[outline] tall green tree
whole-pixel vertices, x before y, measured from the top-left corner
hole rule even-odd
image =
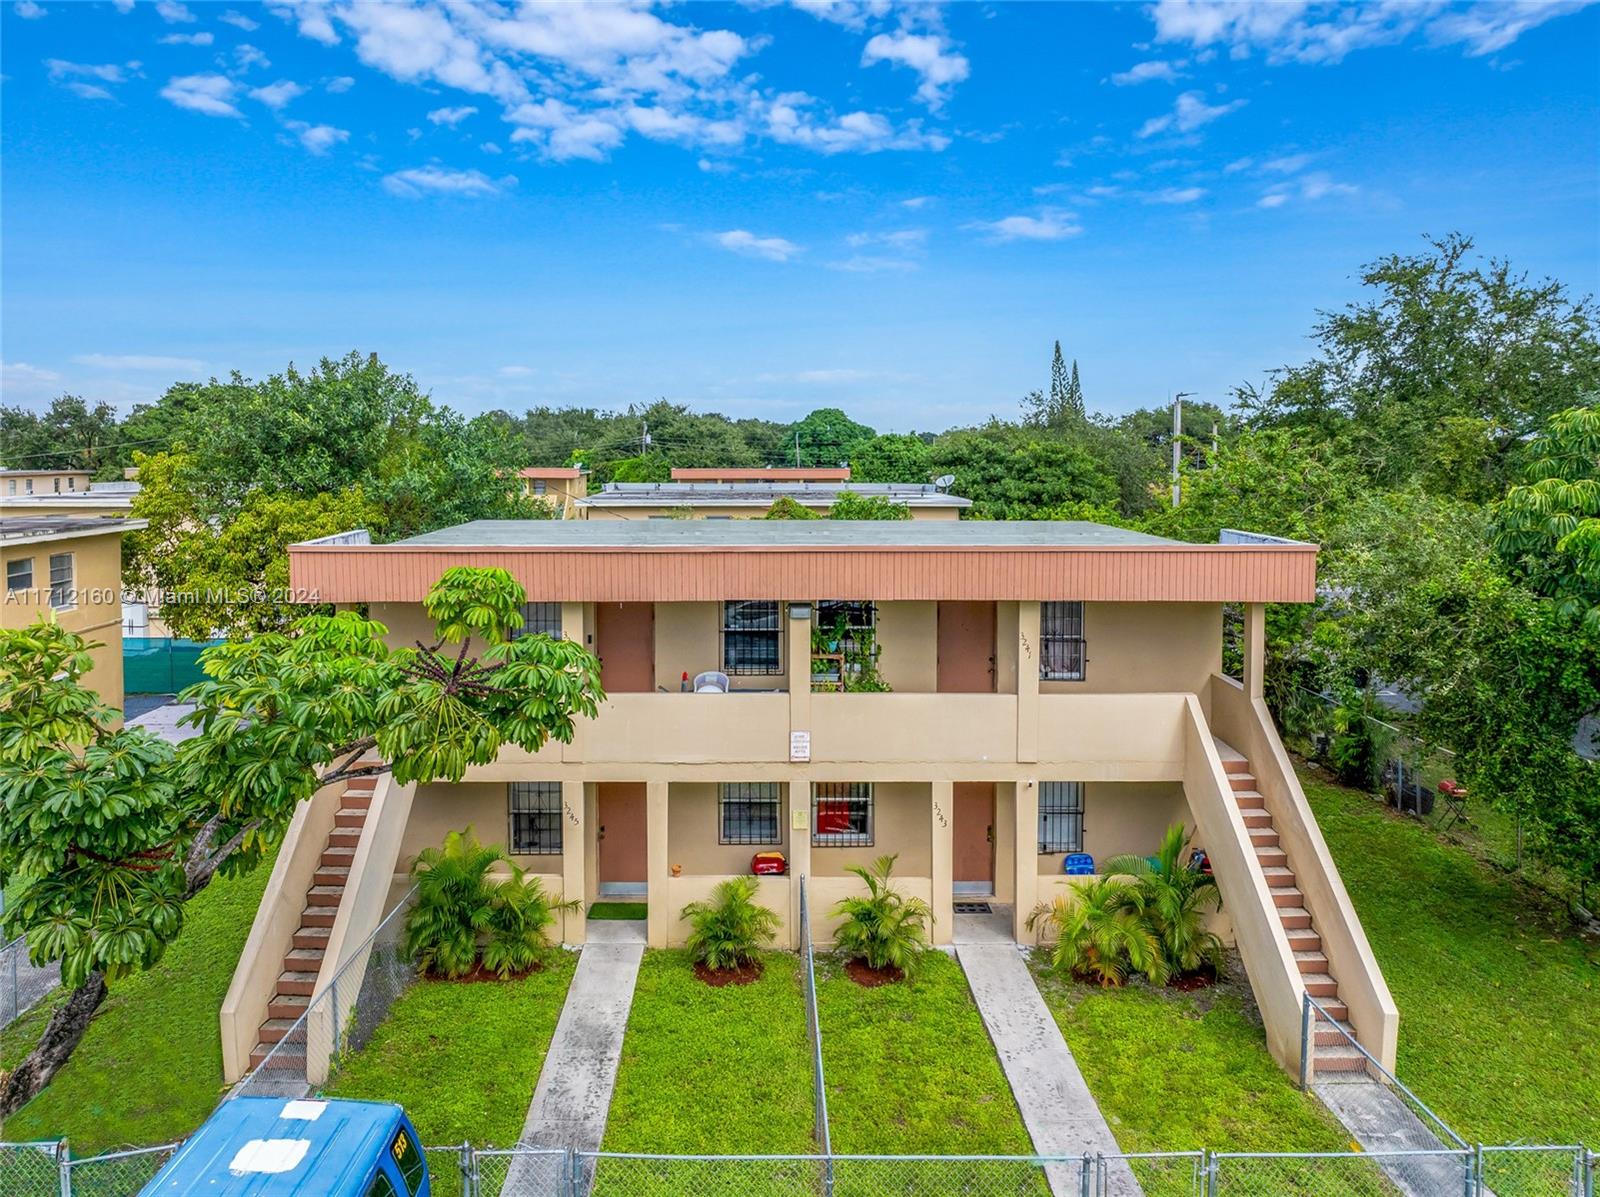
[[[800,465],[816,467],[833,467],[849,462],[861,447],[875,437],[874,429],[850,419],[842,410],[835,408],[821,408],[813,411],[789,428],[789,448],[786,463],[792,461],[793,444],[798,436]]]
[[[1037,429],[993,422],[984,426],[945,433],[933,444],[930,463],[934,472],[955,474],[954,493],[973,500],[973,514],[982,518],[1011,519],[1041,518],[1040,513],[1069,504],[1085,503],[1100,507],[1112,507],[1118,499],[1116,482],[1081,444],[1042,434]]]
[[[1085,403],[1080,380],[1078,364],[1075,358],[1071,366],[1071,372],[1069,381],[1067,385],[1065,406],[1068,411],[1080,419],[1085,416]]]
[[[1070,383],[1060,341],[1056,339],[1054,346],[1049,393],[1049,406],[1051,411],[1061,413],[1068,411],[1071,406]]]
[[[541,636],[507,637],[520,622],[525,592],[504,570],[446,570],[423,603],[438,635],[432,646],[390,648],[384,626],[354,612],[306,616],[289,630],[211,648],[201,658],[208,679],[184,692],[198,734],[175,748],[139,728],[122,727],[84,684],[91,643],[46,619],[21,630],[0,630],[0,871],[12,890],[4,918],[5,934],[25,934],[33,963],[60,962],[68,996],[53,1012],[36,1047],[10,1074],[0,1092],[0,1117],[8,1116],[42,1089],[71,1056],[112,982],[128,972],[150,967],[182,930],[184,904],[218,875],[251,869],[280,841],[297,806],[321,788],[350,778],[390,773],[400,782],[459,781],[470,766],[491,763],[505,743],[536,752],[551,739],[569,743],[579,717],[593,717],[602,698],[597,660],[577,643]]]
[[[79,396],[65,394],[54,399],[45,413],[35,413],[19,406],[0,406],[0,466],[19,469],[83,469],[98,477],[112,474],[119,434],[116,412],[110,403],[101,402],[91,405]]]
[[[1600,406],[1585,406],[1556,413],[1527,447],[1523,482],[1512,486],[1494,509],[1494,542],[1512,575],[1538,593],[1555,600],[1561,616],[1583,619],[1593,630],[1600,630]]]
[[[853,481],[865,483],[905,483],[924,484],[929,481],[931,452],[929,442],[914,434],[881,434],[860,444],[850,458],[851,476]]]

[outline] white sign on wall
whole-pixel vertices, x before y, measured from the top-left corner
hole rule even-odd
[[[810,731],[791,731],[789,758],[791,762],[810,762],[811,756]]]

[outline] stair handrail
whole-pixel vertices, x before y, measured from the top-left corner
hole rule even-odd
[[[1304,996],[1300,1086],[1303,1091],[1309,1089],[1314,1066],[1316,1020],[1320,1016],[1352,1047],[1360,1053],[1370,1069],[1375,1069],[1382,1079],[1398,1091],[1460,1150],[1470,1150],[1469,1144],[1462,1138],[1407,1086],[1394,1075],[1333,1017],[1308,991]]]

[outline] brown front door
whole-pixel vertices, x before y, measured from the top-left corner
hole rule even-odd
[[[992,888],[994,877],[993,835],[995,808],[995,787],[993,783],[955,782],[953,786],[953,881],[959,883],[986,883]]]
[[[609,693],[648,692],[655,690],[654,665],[653,603],[597,603],[596,608],[597,654],[602,664],[602,687]]]
[[[597,791],[598,878],[600,882],[648,882],[647,849],[646,784],[641,783],[598,783]]]
[[[992,602],[940,601],[937,610],[937,687],[939,692],[993,692],[995,688],[995,644],[996,624],[995,607]]]

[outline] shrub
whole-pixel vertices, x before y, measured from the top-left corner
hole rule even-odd
[[[933,918],[929,905],[919,898],[905,896],[893,888],[890,877],[897,855],[885,855],[878,858],[871,867],[851,866],[848,871],[861,878],[868,886],[868,897],[847,897],[837,903],[833,913],[844,918],[836,934],[836,947],[848,957],[864,959],[867,965],[876,970],[897,969],[908,976],[913,973],[927,944],[927,926]]]
[[[1026,922],[1029,929],[1042,925],[1052,929],[1057,937],[1051,952],[1051,965],[1055,970],[1108,987],[1123,985],[1132,971],[1142,974],[1154,984],[1164,983],[1169,974],[1158,938],[1146,920],[1143,895],[1136,885],[1114,877],[1102,877],[1076,886],[1035,908]]]
[[[406,919],[405,946],[425,974],[454,979],[470,974],[481,958],[483,965],[503,978],[532,969],[550,945],[547,933],[558,911],[577,908],[578,902],[555,903],[537,878],[512,865],[502,846],[482,845],[471,828],[448,834],[442,847],[420,851],[410,870],[417,883],[417,899]],[[496,878],[491,872],[501,863],[510,867],[510,878]]]
[[[682,910],[682,916],[691,923],[693,929],[685,945],[695,960],[712,970],[739,968],[753,962],[757,950],[770,944],[777,934],[779,914],[753,901],[760,888],[754,876],[739,876],[718,883],[709,901],[689,903]]]
[[[1149,929],[1156,935],[1168,971],[1174,975],[1190,974],[1208,966],[1220,976],[1224,957],[1222,941],[1205,927],[1206,911],[1220,908],[1221,900],[1215,879],[1190,863],[1188,857],[1192,838],[1181,822],[1167,828],[1154,862],[1140,856],[1118,856],[1103,863],[1106,874],[1131,874],[1142,899],[1143,917]]]

